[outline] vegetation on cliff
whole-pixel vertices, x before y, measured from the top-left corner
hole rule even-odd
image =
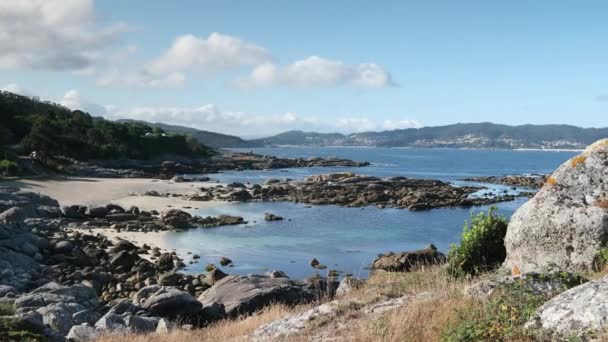
[[[60,105],[6,92],[0,92],[0,146],[19,146],[23,152],[37,151],[43,156],[61,155],[81,160],[96,159],[114,159],[121,158],[146,159],[165,154],[169,154],[193,157],[210,156],[214,151],[189,136],[177,134],[165,134],[163,130],[138,123],[118,123],[95,117],[79,110],[72,111]]]

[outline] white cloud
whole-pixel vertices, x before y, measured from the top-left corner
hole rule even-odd
[[[116,23],[103,26],[98,25],[93,0],[0,0],[0,68],[5,69],[81,70],[91,66],[99,57],[101,51],[113,44],[121,33],[125,32],[128,28],[125,24]]]
[[[131,87],[142,87],[146,88],[165,87],[175,87],[182,86],[185,81],[184,73],[174,72],[164,75],[155,75],[145,71],[146,70],[126,71],[121,70],[118,68],[111,68],[97,74],[96,85],[104,87],[112,86]]]
[[[197,37],[193,35],[183,35],[176,38],[171,46],[163,55],[149,63],[146,67],[147,71],[154,74],[163,74],[188,70],[216,71],[230,69],[245,66],[254,66],[267,62],[271,60],[270,54],[263,48],[253,44],[243,41],[239,38],[218,33],[211,33],[207,38]]]
[[[98,105],[83,98],[80,93],[76,90],[72,89],[67,91],[58,103],[72,110],[81,110],[90,114],[94,116],[98,116],[106,114],[106,109],[102,106]]]
[[[213,104],[209,104],[198,107],[144,107],[122,108],[106,106],[106,112],[104,116],[110,119],[131,119],[180,125],[205,130],[248,137],[255,136],[259,137],[275,134],[289,130],[298,130],[324,132],[335,132],[348,133],[410,127],[421,127],[420,122],[413,120],[402,120],[394,123],[389,121],[377,122],[365,116],[353,117],[341,117],[335,118],[331,116],[324,117],[312,115],[307,116],[292,112],[288,112],[281,114],[254,114],[238,111],[226,111]]]
[[[376,88],[396,85],[392,80],[391,74],[375,63],[368,63],[352,65],[346,64],[340,61],[331,60],[315,56],[306,59],[297,61],[284,67],[268,62],[255,67],[249,76],[236,81],[237,86],[248,88],[282,86],[307,87],[323,87],[345,85],[349,85],[361,87]]]
[[[392,120],[385,120],[382,124],[381,128],[385,130],[394,130],[398,129],[415,128],[419,128],[423,126],[421,122],[416,120],[413,120],[405,119],[403,120],[394,121]]]
[[[254,66],[271,60],[270,54],[263,48],[243,41],[239,38],[218,33],[212,33],[206,38],[197,37],[193,35],[183,35],[176,38],[170,48],[159,57],[141,66],[121,68],[114,66],[95,73],[97,85],[105,87],[111,86],[132,87],[175,87],[182,86],[185,81],[185,73],[189,71],[195,71],[214,72],[248,66]],[[120,60],[116,58],[110,65],[118,65]]]
[[[10,83],[0,88],[0,90],[9,92],[21,95],[28,96],[31,94],[30,92],[22,88],[22,87],[15,83]]]

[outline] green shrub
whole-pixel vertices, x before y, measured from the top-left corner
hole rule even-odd
[[[0,303],[0,316],[11,316],[15,314],[15,309],[13,305],[4,303]]]
[[[501,264],[506,259],[506,250],[504,244],[504,238],[506,234],[508,222],[506,218],[495,214],[496,207],[491,207],[487,214],[481,213],[477,215],[472,214],[469,223],[465,222],[461,238],[460,245],[452,244],[448,253],[448,271],[451,275],[456,276],[476,275],[482,272],[493,269]]]
[[[604,246],[597,252],[595,259],[595,268],[597,271],[601,271],[607,264],[608,266],[608,247]]]
[[[479,305],[473,305],[457,312],[455,324],[448,326],[443,332],[443,340],[447,342],[486,341],[516,341],[537,340],[536,332],[532,330],[525,330],[524,325],[541,305],[551,298],[552,294],[540,294],[524,284],[517,283],[501,288],[486,302],[474,302]]]
[[[3,160],[0,160],[0,175],[16,175],[18,172],[18,166],[16,162],[9,160],[5,159],[1,159]]]

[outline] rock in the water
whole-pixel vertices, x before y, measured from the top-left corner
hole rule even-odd
[[[266,213],[265,216],[265,220],[268,221],[280,221],[285,219],[281,216],[276,215],[271,213]]]
[[[527,328],[534,328],[541,329],[546,333],[555,337],[564,338],[575,336],[580,336],[590,332],[605,330],[608,326],[608,292],[608,276],[600,279],[575,287],[558,295],[541,306],[536,312],[526,325]]]
[[[371,269],[379,269],[389,271],[408,272],[412,269],[418,266],[437,264],[443,263],[445,260],[445,255],[437,251],[436,247],[431,244],[424,249],[411,252],[403,252],[396,254],[391,252],[380,256],[372,262]]]
[[[232,263],[232,260],[228,258],[224,257],[221,257],[219,261],[220,265],[225,266],[226,266]]]
[[[205,283],[210,286],[212,286],[218,281],[222,279],[227,276],[225,273],[220,270],[216,268],[214,268],[205,275]]]
[[[204,292],[198,299],[204,306],[203,311],[207,316],[216,318],[231,317],[252,313],[272,303],[294,304],[306,302],[312,300],[314,295],[305,289],[303,285],[285,278],[272,278],[264,276],[254,275],[247,276],[228,276],[219,281],[212,287]]]
[[[586,270],[593,268],[596,256],[599,250],[608,240],[608,181],[608,138],[597,142],[589,147],[580,155],[571,159],[560,166],[546,182],[542,189],[529,201],[517,210],[511,219],[505,239],[507,254],[504,266],[511,269],[517,267],[523,272],[542,272],[547,269]]]
[[[162,317],[176,318],[177,317],[187,317],[198,313],[202,308],[202,304],[189,294],[174,288],[166,287],[162,287],[148,298],[142,305],[143,308],[155,315]]]
[[[171,226],[176,229],[185,229],[191,227],[190,220],[193,217],[188,213],[178,209],[172,209],[163,214],[161,219],[164,224]]]

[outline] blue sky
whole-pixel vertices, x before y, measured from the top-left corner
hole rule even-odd
[[[487,121],[509,124],[565,123],[588,127],[608,126],[605,113],[608,108],[608,20],[608,3],[601,1],[308,1],[227,1],[21,0],[0,0],[0,11],[5,15],[0,23],[0,87],[54,101],[113,119],[126,117],[179,124],[245,136],[258,136],[294,129],[349,132]]]

